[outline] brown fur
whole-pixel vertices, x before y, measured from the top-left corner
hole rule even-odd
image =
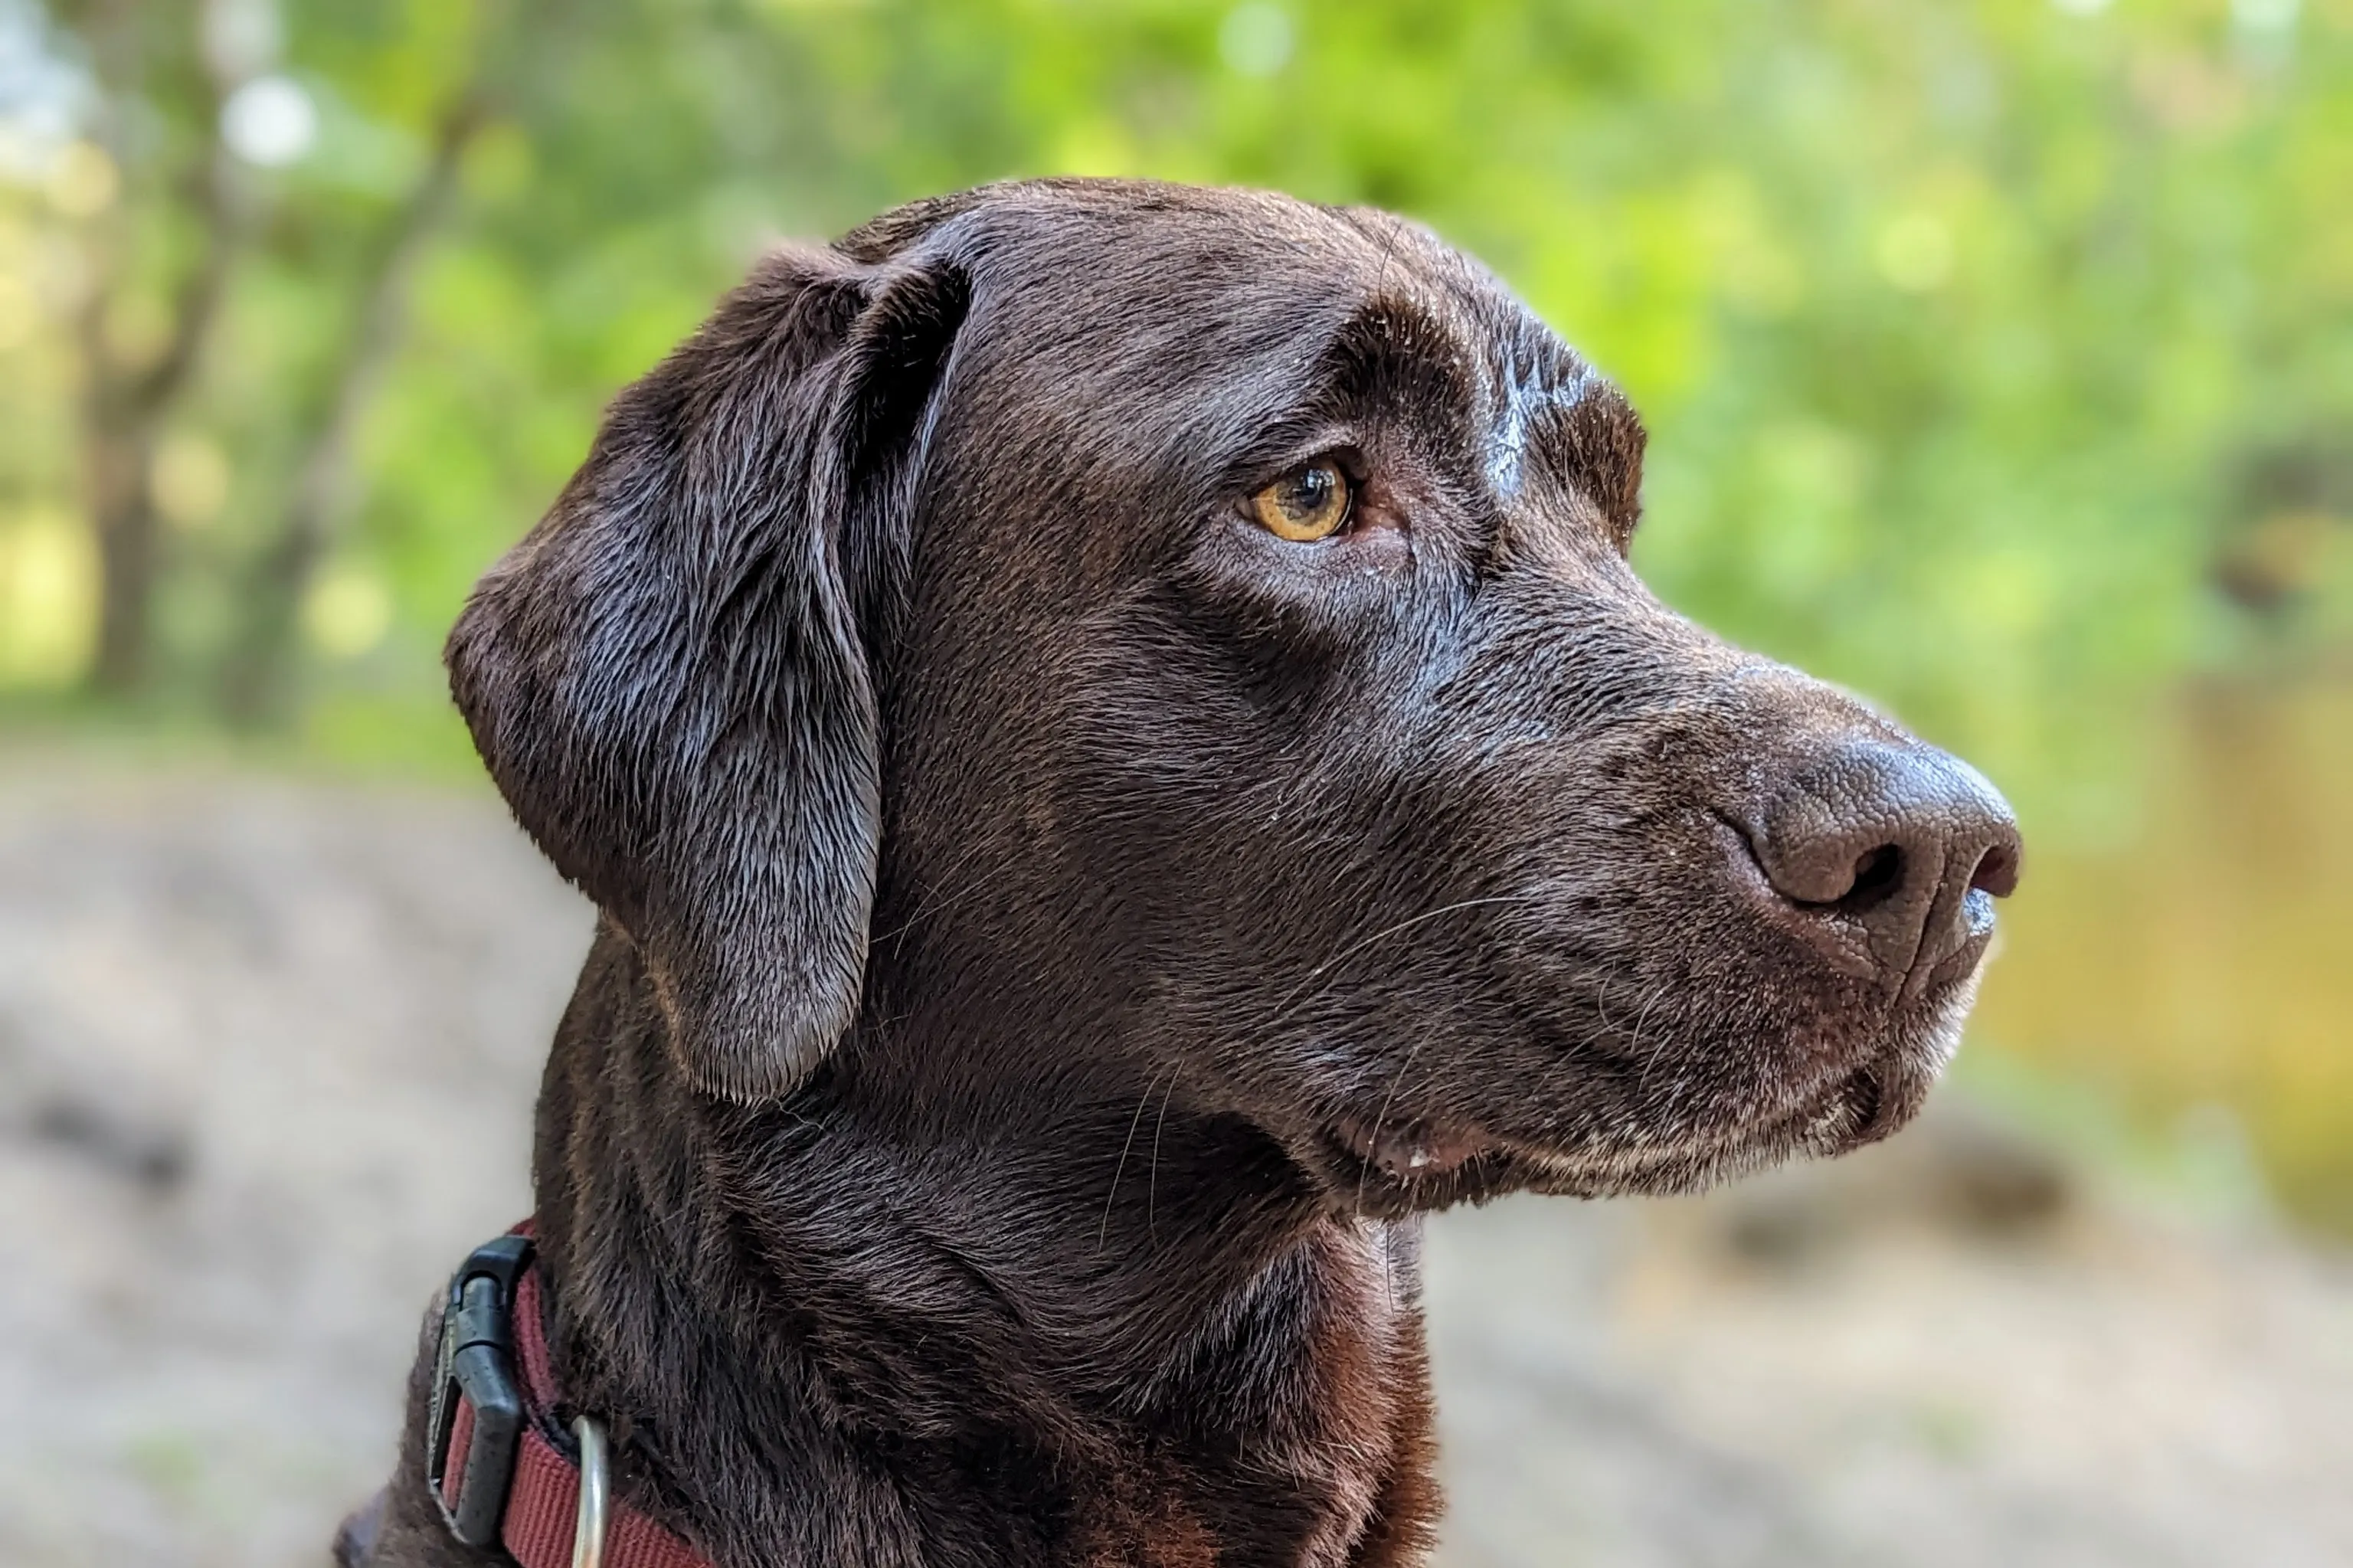
[[[1399,220],[1258,194],[1052,181],[992,188],[892,213],[828,249],[776,254],[668,362],[620,397],[584,468],[541,525],[484,579],[450,641],[453,691],[518,818],[606,915],[548,1065],[534,1169],[553,1361],[567,1404],[612,1425],[622,1491],[725,1564],[1408,1564],[1423,1560],[1438,1509],[1418,1284],[1419,1213],[1507,1192],[1675,1191],[1782,1155],[1844,1150],[1902,1124],[1950,1049],[2018,844],[1989,786],[1824,686],[1720,644],[1651,599],[1628,569],[1643,434],[1622,397],[1478,268]],[[467,1564],[424,1493],[421,1370],[398,1476],[345,1556],[376,1564]],[[1357,509],[1341,537],[1296,546],[1253,526],[1244,498],[1324,453],[1350,469]]]

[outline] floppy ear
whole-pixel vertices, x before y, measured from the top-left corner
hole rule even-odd
[[[860,264],[833,250],[776,254],[668,361],[617,398],[586,461],[546,517],[478,584],[446,649],[454,695],[491,772],[525,830],[641,951],[683,1070],[703,1090],[747,1102],[783,1094],[824,1058],[853,1021],[860,996],[881,830],[878,715],[868,648],[875,621],[894,593],[934,394],[969,298],[962,272],[937,264]]]

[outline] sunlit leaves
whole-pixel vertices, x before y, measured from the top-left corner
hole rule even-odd
[[[352,7],[300,0],[269,63],[316,109],[311,142],[267,175],[272,206],[206,380],[208,469],[178,446],[168,468],[180,573],[230,572],[285,491],[290,430],[350,320],[351,280],[457,94],[480,93],[492,118],[463,160],[459,206],[421,270],[404,348],[366,418],[358,536],[393,618],[370,657],[433,701],[432,649],[470,578],[543,507],[583,450],[602,401],[690,327],[763,244],[828,233],[903,197],[1004,175],[1085,171],[1248,182],[1404,209],[1481,254],[1638,397],[1655,432],[1641,564],[1668,597],[1743,639],[1888,698],[1945,736],[1981,747],[2033,802],[2086,759],[2020,736],[2092,735],[2075,720],[2188,666],[2338,645],[2353,493],[2300,454],[2353,444],[2353,51],[2340,7],[2253,13],[2212,0],[2115,5],[1700,0],[1660,8],[1542,0],[590,0],[556,9],[499,0]],[[141,300],[162,300],[177,227],[171,191],[79,143],[8,200],[0,251],[0,355],[69,367],[69,320],[31,260],[91,214],[121,203],[156,238],[154,275],[105,320],[103,342],[136,351]],[[41,505],[71,504],[72,467],[0,437],[0,455]],[[168,93],[148,102],[156,144],[185,147],[206,133]],[[2293,494],[2257,493],[2256,471],[2316,475]]]

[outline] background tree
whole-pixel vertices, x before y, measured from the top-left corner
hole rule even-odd
[[[81,448],[87,512],[101,569],[90,681],[100,691],[122,695],[142,685],[148,673],[158,561],[157,516],[150,481],[160,437],[187,395],[211,336],[248,225],[252,198],[232,158],[209,132],[228,97],[257,65],[256,40],[238,36],[223,7],[184,14],[177,27],[158,28],[132,5],[95,4],[68,8],[65,19],[83,38],[100,88],[86,120],[90,140],[68,151],[65,178],[89,191],[97,208],[82,232],[89,281],[74,326],[83,377]],[[106,199],[119,182],[123,200]]]

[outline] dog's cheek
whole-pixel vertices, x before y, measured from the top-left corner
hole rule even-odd
[[[1729,899],[1709,818],[1677,764],[1672,729],[1628,726],[1607,736],[1493,747],[1483,763],[1461,768],[1451,781],[1461,822],[1456,856],[1497,869],[1496,899],[1461,959],[1484,991],[1465,1011],[1513,1017],[1542,1047],[1535,1065],[1506,1051],[1477,1090],[1506,1113],[1533,1097],[1544,1102],[1535,1114],[1512,1114],[1514,1125],[1544,1125],[1565,1136],[1627,1118],[1691,1128],[1736,1118],[1793,1070],[1803,1075],[1815,1014],[1805,989],[1776,977],[1776,953]]]

